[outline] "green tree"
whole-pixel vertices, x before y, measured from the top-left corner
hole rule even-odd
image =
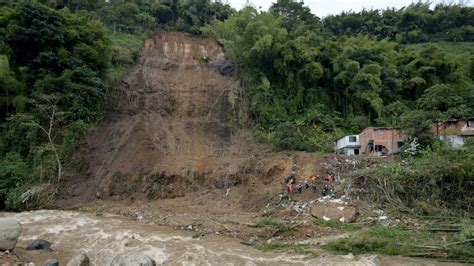
[[[473,112],[466,104],[465,97],[468,95],[464,95],[455,90],[452,86],[444,84],[437,84],[427,89],[422,96],[418,101],[420,108],[430,113],[431,120],[441,120],[452,119],[465,118]]]

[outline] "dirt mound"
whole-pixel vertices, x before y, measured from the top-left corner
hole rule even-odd
[[[243,136],[233,137],[233,119],[238,99],[237,95],[240,89],[238,80],[231,73],[232,67],[217,42],[213,40],[176,32],[159,32],[145,42],[138,63],[115,89],[108,96],[106,119],[93,130],[81,146],[81,152],[75,156],[75,166],[67,180],[62,198],[70,200],[85,201],[99,197],[104,198],[111,197],[164,198],[180,196],[200,186],[227,186],[242,183],[248,179],[240,173],[245,174],[252,165],[245,163],[249,158],[249,142],[253,146],[251,138]]]
[[[261,206],[265,202],[262,198],[266,191],[281,190],[283,177],[292,169],[296,155],[270,154],[254,143],[251,134],[235,130],[237,117],[242,114],[241,91],[238,80],[233,73],[233,66],[226,58],[219,44],[213,40],[183,33],[162,31],[145,41],[138,63],[108,97],[106,118],[88,135],[81,145],[58,198],[59,205],[107,198],[118,199],[122,198],[153,199],[178,197],[201,188],[227,188],[243,184],[248,185],[248,194],[255,197],[245,197],[241,201],[243,207],[257,201]]]

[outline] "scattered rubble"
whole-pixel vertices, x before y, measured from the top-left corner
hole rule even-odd
[[[55,259],[48,259],[45,263],[44,265],[47,266],[59,266],[59,261]]]
[[[131,251],[133,252],[129,252],[118,255],[115,257],[111,264],[111,266],[126,266],[131,265],[150,266],[155,266],[156,262],[151,258],[149,256],[145,255],[135,252]]]
[[[340,222],[344,222],[348,223],[355,222],[359,213],[357,205],[339,200],[331,200],[323,202],[319,202],[311,208],[311,215],[316,218],[323,219],[327,221],[330,220],[335,220]]]
[[[89,266],[90,264],[90,260],[86,253],[84,251],[80,251],[75,254],[74,255],[72,259],[67,263],[67,266]]]
[[[50,252],[52,251],[51,247],[51,243],[48,241],[40,239],[37,239],[33,241],[26,247],[26,250],[30,251],[34,250],[38,250],[45,253]]]

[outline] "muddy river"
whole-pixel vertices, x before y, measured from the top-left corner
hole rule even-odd
[[[154,259],[158,265],[375,265],[380,264],[387,265],[408,264],[419,265],[420,261],[414,261],[398,258],[383,259],[372,256],[365,256],[352,259],[340,256],[321,256],[312,260],[300,255],[265,252],[261,252],[252,247],[243,245],[234,239],[217,235],[207,235],[200,239],[193,239],[193,232],[179,231],[160,226],[145,224],[118,216],[106,215],[98,216],[90,213],[50,210],[41,210],[32,212],[12,213],[0,213],[0,217],[7,217],[17,219],[21,224],[22,230],[15,252],[22,259],[41,265],[48,259],[53,258],[59,260],[60,265],[65,265],[70,259],[75,251],[83,250],[89,255],[92,265],[109,265],[116,255],[129,251],[136,251],[147,255]],[[34,251],[28,251],[24,249],[31,241],[38,238],[50,241],[53,249],[52,253],[44,254]],[[421,263],[427,265],[435,265],[430,263]]]

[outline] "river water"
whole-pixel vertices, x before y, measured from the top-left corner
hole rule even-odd
[[[91,213],[51,210],[31,211],[33,212],[11,213],[0,213],[0,217],[9,217],[20,221],[22,232],[15,251],[22,259],[26,258],[37,265],[42,265],[47,259],[52,258],[58,259],[61,265],[65,265],[76,251],[82,250],[86,252],[90,258],[93,265],[109,265],[116,255],[129,251],[137,251],[153,258],[158,264],[169,265],[316,265],[374,265],[374,257],[363,257],[356,260],[351,260],[340,257],[321,257],[314,259],[308,259],[301,255],[266,252],[261,252],[251,247],[240,244],[237,240],[223,236],[207,235],[200,239],[192,239],[192,232],[179,231],[164,227],[153,225],[149,225],[117,216],[108,215],[100,216]],[[43,254],[24,250],[27,244],[37,238],[50,241],[54,251],[48,254]]]
[[[399,257],[386,257],[366,256],[351,258],[341,256],[323,255],[317,258],[309,259],[303,255],[263,252],[251,247],[240,244],[238,240],[218,235],[207,235],[200,239],[194,239],[192,232],[180,231],[156,225],[146,224],[119,216],[111,215],[96,216],[92,213],[52,210],[40,210],[36,211],[17,213],[0,213],[0,217],[12,218],[20,222],[22,230],[15,252],[23,261],[43,265],[46,260],[52,258],[59,260],[60,265],[65,265],[76,251],[85,251],[91,259],[91,265],[109,265],[115,256],[124,252],[133,251],[148,255],[156,261],[157,265],[390,265],[446,265],[437,262]],[[42,239],[52,242],[53,252],[45,254],[35,251],[26,251],[25,247],[34,239]]]

